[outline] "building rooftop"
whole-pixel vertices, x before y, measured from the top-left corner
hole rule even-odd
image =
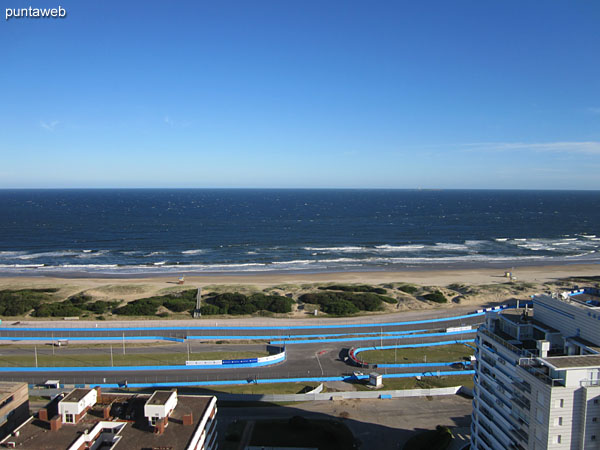
[[[70,392],[68,395],[63,398],[62,402],[64,402],[79,403],[88,393],[92,391],[92,389],[77,388]]]
[[[6,396],[11,395],[13,394],[24,386],[27,386],[27,383],[21,382],[12,382],[0,381],[0,399],[2,399]]]
[[[556,370],[589,368],[600,367],[600,355],[574,355],[570,356],[563,356],[540,358],[543,362]]]
[[[63,424],[61,428],[55,431],[50,431],[48,422],[33,418],[19,429],[19,436],[11,436],[5,440],[15,443],[16,448],[27,450],[44,450],[67,449],[83,434],[90,431],[99,423],[104,421],[113,422],[121,422],[126,425],[119,434],[120,439],[112,449],[119,450],[168,448],[174,450],[186,448],[199,424],[210,405],[213,397],[207,396],[179,396],[177,406],[168,420],[168,424],[162,434],[154,433],[154,428],[149,425],[148,420],[144,415],[144,405],[151,398],[147,395],[106,394],[102,393],[102,403],[96,403],[78,424]],[[191,413],[193,417],[192,425],[183,425],[183,416]],[[110,406],[110,419],[103,419],[103,410]]]
[[[185,397],[179,396],[177,406],[168,420],[168,424],[163,433],[159,434],[153,432],[153,428],[149,425],[148,420],[144,415],[144,405],[148,397],[138,399],[134,406],[134,412],[135,422],[128,426],[120,433],[122,437],[115,450],[170,448],[174,450],[186,447],[203,416],[211,401],[212,397]],[[193,413],[193,425],[183,425],[183,415]]]
[[[176,391],[172,390],[168,391],[162,390],[156,390],[151,396],[146,403],[149,405],[165,405],[170,398]]]

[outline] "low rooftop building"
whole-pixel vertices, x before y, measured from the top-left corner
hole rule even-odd
[[[28,419],[29,415],[29,402],[28,387],[26,383],[22,382],[0,382],[0,439],[11,433],[14,429]]]
[[[199,450],[216,448],[216,398],[211,396],[178,396],[176,390],[168,391],[156,391],[153,395],[141,394],[109,394],[93,389],[76,389],[57,403],[48,405],[37,418],[33,417],[0,443],[6,446],[22,449],[51,450],[58,449],[79,450],[85,448],[97,449],[106,448],[118,450],[141,449]],[[78,420],[62,425],[62,415],[54,414],[63,405],[74,405],[85,410]],[[93,397],[92,391],[96,393],[96,400],[91,405],[89,399]]]

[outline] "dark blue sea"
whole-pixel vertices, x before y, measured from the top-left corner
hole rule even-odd
[[[597,263],[600,256],[600,191],[380,190],[150,190],[0,190],[0,272],[20,274],[78,274],[205,273],[226,272],[384,270],[431,267],[540,264],[553,263]]]

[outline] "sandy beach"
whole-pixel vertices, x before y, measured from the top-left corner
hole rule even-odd
[[[411,283],[423,286],[445,287],[453,283],[459,283],[467,285],[487,285],[508,283],[503,269],[491,268],[470,269],[385,271],[320,273],[282,273],[186,276],[183,288],[226,286],[260,290],[271,287],[297,286],[318,283],[359,283],[375,285],[389,283]],[[99,297],[118,297],[124,300],[128,300],[156,294],[177,287],[177,276],[171,275],[160,276],[149,275],[132,278],[91,278],[82,277],[10,276],[0,277],[0,289],[46,288],[50,287],[59,288],[62,295],[66,296],[83,291]],[[514,268],[513,273],[518,282],[531,283],[538,285],[555,283],[559,280],[574,277],[588,277],[600,275],[600,265],[529,266]]]

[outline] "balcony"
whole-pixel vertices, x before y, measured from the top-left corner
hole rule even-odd
[[[497,335],[489,331],[482,326],[479,328],[479,332],[486,336],[510,351],[520,356],[526,357],[533,356],[528,350],[521,349],[509,343]]]
[[[514,436],[519,440],[525,444],[527,445],[529,440],[528,432],[527,434],[524,430],[518,429],[512,429],[511,431]]]
[[[519,366],[535,377],[539,380],[550,386],[554,387],[559,386],[565,386],[565,381],[560,378],[553,378],[549,375],[548,368],[540,364],[537,360],[529,358],[519,360]]]
[[[524,381],[518,380],[513,380],[512,385],[516,388],[523,392],[525,392],[529,394],[531,394],[531,385],[528,383]]]
[[[483,430],[492,438],[491,440],[497,444],[491,446],[496,449],[502,449],[510,447],[513,442],[513,440],[511,436],[507,434],[508,430],[512,428],[509,423],[506,430],[499,426],[494,420],[492,415],[486,410],[482,410],[483,415],[484,419],[479,421],[479,428]]]
[[[528,400],[520,398],[516,395],[513,399],[513,404],[525,411],[530,411],[530,404]]]

